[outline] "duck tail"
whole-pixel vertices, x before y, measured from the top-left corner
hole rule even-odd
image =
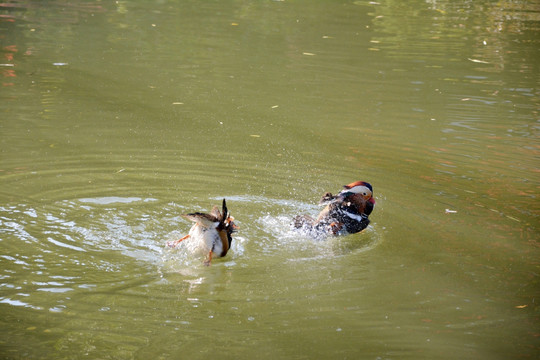
[[[225,198],[223,199],[222,208],[222,213],[223,221],[225,221],[229,216]]]

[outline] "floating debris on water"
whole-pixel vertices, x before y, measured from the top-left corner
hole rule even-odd
[[[468,60],[476,63],[489,64],[489,62],[481,60],[476,59],[468,58]]]

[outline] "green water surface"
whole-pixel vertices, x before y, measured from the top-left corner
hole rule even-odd
[[[0,357],[4,359],[258,359],[490,359],[537,358],[540,354],[539,144],[540,74],[540,4],[536,1],[234,1],[13,1],[0,4]],[[289,219],[298,214],[317,215],[319,196],[358,179],[372,183],[377,203],[368,228],[363,233],[317,242],[290,230]],[[194,211],[208,211],[224,197],[239,228],[228,256],[206,267],[183,247],[169,250],[164,243],[187,234],[192,223],[179,215]]]

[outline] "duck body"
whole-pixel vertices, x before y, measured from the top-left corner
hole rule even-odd
[[[369,216],[373,210],[375,204],[372,187],[368,182],[358,181],[350,184],[345,185],[343,190],[338,194],[325,193],[322,198],[320,204],[325,205],[324,209],[320,212],[316,219],[310,217],[305,215],[298,216],[293,219],[293,227],[297,229],[302,229],[316,235],[340,235],[357,233],[365,229],[370,223]]]
[[[208,254],[204,262],[205,265],[209,266],[213,257],[225,257],[232,244],[232,234],[237,228],[234,222],[234,218],[231,217],[226,206],[226,202],[224,198],[221,213],[216,205],[210,214],[202,213],[198,212],[181,215],[196,223],[191,228],[188,235],[178,240],[166,243],[169,247],[176,247],[182,241],[186,239],[191,238],[197,242],[197,248]]]

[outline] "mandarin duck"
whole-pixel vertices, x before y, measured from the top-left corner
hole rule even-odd
[[[221,213],[216,205],[209,214],[197,212],[183,215],[182,216],[196,223],[191,228],[188,235],[174,241],[167,242],[167,245],[174,248],[181,242],[191,237],[199,243],[199,247],[203,249],[208,255],[204,262],[205,266],[209,266],[213,257],[224,257],[227,253],[231,246],[232,240],[231,234],[238,228],[234,223],[234,218],[230,216],[227,208],[225,199],[223,200]]]
[[[322,198],[320,204],[325,206],[316,219],[310,217],[305,215],[298,216],[293,219],[293,227],[297,229],[303,229],[316,232],[318,234],[332,234],[332,235],[357,233],[365,229],[370,222],[368,217],[373,210],[375,203],[372,186],[368,182],[358,181],[344,186],[344,189],[338,194],[325,193]]]

